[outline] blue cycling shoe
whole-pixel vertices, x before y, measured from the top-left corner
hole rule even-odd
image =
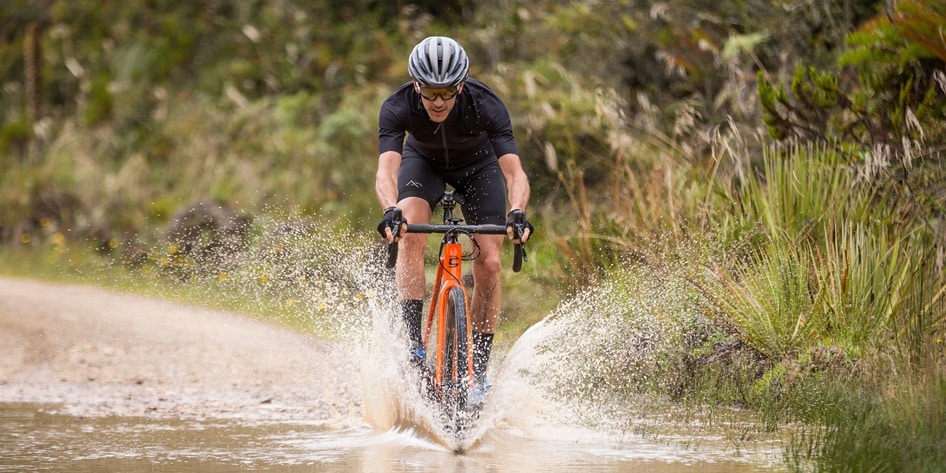
[[[419,346],[411,349],[410,354],[411,354],[410,361],[412,365],[419,369],[424,370],[426,369],[426,354],[425,350],[423,346]]]
[[[491,387],[491,383],[484,377],[482,380],[475,382],[473,386],[469,390],[467,396],[467,406],[479,408],[484,404],[488,393]]]

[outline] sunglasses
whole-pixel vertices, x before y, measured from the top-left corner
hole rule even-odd
[[[419,90],[420,95],[425,99],[429,101],[434,101],[438,97],[445,101],[452,99],[458,94],[458,87],[441,87],[437,88],[431,87],[427,87],[421,86]]]

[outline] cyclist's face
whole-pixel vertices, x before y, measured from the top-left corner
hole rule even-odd
[[[443,122],[448,116],[456,102],[456,98],[463,88],[463,82],[457,88],[447,87],[438,88],[432,87],[423,87],[415,81],[414,86],[417,93],[421,96],[423,105],[428,114],[431,121],[438,123]]]

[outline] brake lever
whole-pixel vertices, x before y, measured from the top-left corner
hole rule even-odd
[[[518,247],[522,249],[522,261],[529,261],[529,257],[526,253],[526,242],[522,241],[522,237],[526,232],[526,226],[520,223],[516,223],[518,224],[513,225],[514,230],[513,231],[520,243]]]
[[[395,209],[394,217],[392,221],[393,225],[392,233],[394,241],[388,242],[387,253],[387,257],[385,265],[388,269],[394,268],[396,264],[398,253],[398,244],[395,240],[400,236],[403,223],[402,213],[400,209]]]
[[[396,209],[392,212],[394,213],[394,217],[392,220],[393,227],[392,232],[393,240],[394,238],[395,242],[400,235],[404,221],[402,215],[401,209]]]
[[[522,237],[524,233],[525,226],[521,224],[513,224],[513,236],[521,242],[514,245],[513,271],[518,273],[521,269],[522,263],[524,261],[528,261],[525,242],[522,241]]]

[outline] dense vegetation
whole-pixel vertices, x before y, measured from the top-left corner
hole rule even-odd
[[[785,450],[790,467],[826,471],[935,471],[946,463],[946,320],[944,242],[946,235],[946,41],[946,1],[845,1],[604,1],[380,2],[364,0],[317,6],[301,1],[173,1],[12,0],[3,6],[0,28],[0,236],[7,261],[26,253],[70,268],[105,260],[132,271],[175,281],[225,283],[241,272],[271,284],[276,299],[299,300],[301,287],[332,275],[337,260],[311,251],[325,232],[356,243],[370,242],[377,211],[372,192],[377,104],[406,77],[404,59],[412,44],[427,34],[448,34],[460,39],[474,59],[472,72],[507,99],[534,192],[531,212],[539,229],[529,282],[511,279],[508,284],[550,284],[560,295],[604,282],[633,294],[641,281],[682,282],[688,317],[662,312],[681,327],[673,349],[660,354],[650,368],[662,383],[625,383],[625,389],[658,391],[680,401],[724,402],[756,409],[769,426],[800,419],[816,427],[800,431]],[[292,258],[259,258],[236,269],[231,256],[260,249]],[[507,310],[548,311],[548,305],[511,298]],[[86,248],[100,255],[83,260]]]

